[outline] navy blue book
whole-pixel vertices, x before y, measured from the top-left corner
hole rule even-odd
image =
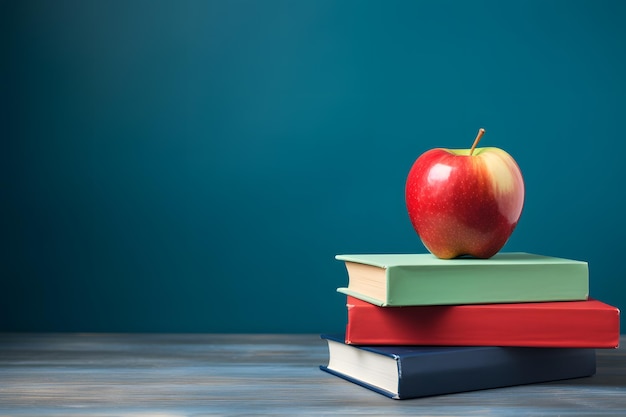
[[[348,345],[344,343],[344,335],[321,335],[328,342],[329,361],[327,366],[319,366],[322,370],[394,399],[406,399],[478,390],[593,376],[596,370],[595,350],[584,348],[546,348],[481,346],[477,347],[385,346],[364,346]]]

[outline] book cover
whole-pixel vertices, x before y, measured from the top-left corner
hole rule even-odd
[[[345,262],[349,280],[347,288],[338,288],[339,292],[382,306],[441,305],[587,300],[589,292],[588,262],[524,253],[500,253],[489,259],[462,258],[447,260],[437,258],[431,254],[377,254],[337,255],[336,259]]]
[[[345,342],[349,344],[379,345],[500,346],[536,347],[616,348],[619,344],[620,330],[620,312],[617,308],[596,300],[531,303],[390,307],[380,307],[353,297],[347,296],[347,320]]]
[[[514,347],[441,347],[359,346],[344,344],[344,335],[321,335],[328,342],[329,356],[328,364],[319,366],[324,371],[394,399],[406,399],[478,390],[584,377],[596,374],[595,349],[569,348],[536,348]]]

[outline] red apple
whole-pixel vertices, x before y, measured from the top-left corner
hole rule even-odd
[[[439,258],[449,259],[467,255],[479,258],[490,258],[504,246],[518,223],[523,207],[525,190],[523,178],[518,165],[508,153],[501,149],[492,147],[476,148],[485,130],[480,129],[471,149],[432,149],[422,154],[414,163],[407,177],[405,192],[406,205],[411,222],[422,242],[430,252]]]

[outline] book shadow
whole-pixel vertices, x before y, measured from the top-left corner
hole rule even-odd
[[[568,386],[581,386],[604,387],[622,388],[626,389],[626,375],[597,374],[593,376],[560,381],[554,381],[551,385]]]
[[[626,350],[621,347],[617,349],[596,349],[596,372],[593,376],[579,378],[556,381],[545,383],[554,386],[564,387],[569,386],[582,386],[626,389],[626,369],[624,369],[624,364],[626,360]]]

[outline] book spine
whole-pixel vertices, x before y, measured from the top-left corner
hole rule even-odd
[[[589,294],[588,267],[586,263],[560,263],[548,265],[528,265],[520,266],[500,265],[478,266],[461,268],[453,266],[446,268],[440,266],[430,267],[388,267],[388,291],[386,305],[393,306],[426,305],[443,305],[553,301],[586,300]]]
[[[619,343],[619,310],[607,305],[591,302],[572,302],[578,306],[585,303],[598,305],[598,308],[569,308],[570,302],[564,302],[562,308],[546,307],[541,304],[499,307],[494,305],[452,306],[384,307],[361,303],[351,303],[349,298],[347,306],[348,318],[345,343],[361,345],[412,345],[497,346],[558,347],[594,348],[616,348]]]
[[[455,352],[432,360],[422,357],[407,357],[399,359],[400,374],[398,399],[420,397],[526,384],[552,381],[590,376],[594,374],[596,369],[595,350],[591,349],[518,348],[501,348],[495,352],[491,349],[465,352]]]

